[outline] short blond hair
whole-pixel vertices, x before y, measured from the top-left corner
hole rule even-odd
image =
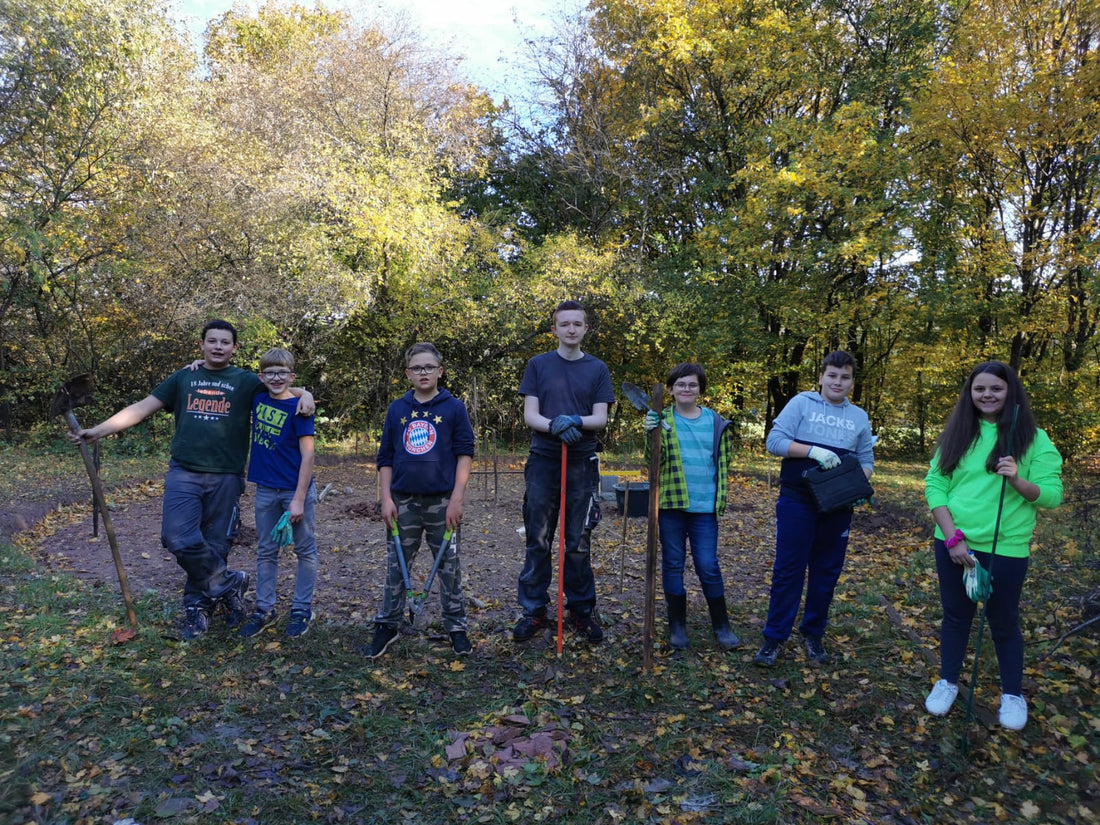
[[[273,367],[284,367],[293,372],[295,365],[295,360],[293,355],[289,351],[279,348],[272,348],[265,352],[260,359],[260,371]]]

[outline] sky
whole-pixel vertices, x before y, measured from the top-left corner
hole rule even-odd
[[[326,7],[334,9],[356,9],[369,12],[388,8],[402,10],[420,27],[431,42],[447,47],[450,52],[464,56],[463,66],[470,79],[499,98],[505,91],[515,91],[516,72],[507,64],[514,64],[522,51],[524,38],[549,34],[553,21],[563,10],[574,11],[582,6],[581,0],[404,0],[383,3],[360,0],[325,0]],[[208,21],[233,7],[233,0],[176,0],[175,7],[197,42]],[[257,8],[261,3],[257,0],[237,0],[242,8]],[[302,5],[311,5],[310,0],[302,0]]]

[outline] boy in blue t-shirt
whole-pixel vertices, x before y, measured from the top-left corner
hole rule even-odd
[[[273,533],[284,513],[288,513],[298,563],[294,594],[286,635],[293,638],[306,633],[313,618],[312,606],[318,563],[314,526],[317,495],[313,481],[315,424],[313,416],[295,416],[296,398],[289,392],[294,376],[294,356],[284,349],[270,349],[260,359],[260,378],[268,389],[254,397],[252,413],[252,448],[248,480],[257,484],[255,516],[258,535],[256,601],[255,614],[238,630],[241,637],[253,637],[275,621],[277,570],[280,542]]]
[[[397,525],[403,556],[410,570],[424,534],[434,559],[441,551],[445,533],[449,529],[455,532],[438,569],[443,624],[456,654],[467,655],[472,649],[467,633],[458,549],[459,529],[463,513],[463,499],[470,472],[476,442],[465,404],[438,385],[443,372],[440,353],[432,343],[416,343],[406,351],[406,375],[414,387],[391,404],[386,414],[377,459],[381,491],[381,514],[387,528]],[[381,613],[376,617],[373,641],[361,651],[371,659],[381,656],[398,635],[406,598],[405,582],[395,550],[391,545]]]
[[[239,347],[236,328],[224,319],[209,320],[200,334],[200,351],[203,358],[172,374],[145,398],[127,406],[96,426],[70,434],[72,442],[91,444],[101,438],[128,429],[164,409],[175,417],[175,434],[171,443],[171,459],[164,483],[161,541],[187,575],[183,590],[182,640],[194,640],[206,634],[215,607],[224,607],[227,627],[238,628],[246,620],[245,597],[250,581],[248,573],[228,569],[230,540],[236,519],[239,498],[245,486],[244,470],[248,458],[251,403],[263,386],[254,373],[230,364]],[[314,409],[313,396],[298,387],[287,391],[300,399],[300,415],[311,415]]]

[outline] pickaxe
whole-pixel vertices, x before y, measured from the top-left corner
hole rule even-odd
[[[92,487],[94,499],[103,517],[104,528],[107,535],[126,608],[128,619],[133,626],[137,628],[137,620],[130,588],[123,564],[111,518],[99,476],[87,445],[81,440],[79,447]],[[91,402],[94,391],[94,380],[90,374],[83,374],[66,381],[56,392],[52,402],[50,418],[63,415],[71,433],[76,435],[81,429],[72,408],[86,405]]]

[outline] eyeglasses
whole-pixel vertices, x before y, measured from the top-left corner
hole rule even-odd
[[[407,367],[408,371],[414,374],[419,375],[431,374],[432,373],[439,369],[439,365],[418,365]]]
[[[699,390],[699,383],[690,383],[678,382],[673,385],[673,390]]]
[[[266,380],[280,381],[289,379],[292,373],[288,371],[263,371],[262,375]]]

